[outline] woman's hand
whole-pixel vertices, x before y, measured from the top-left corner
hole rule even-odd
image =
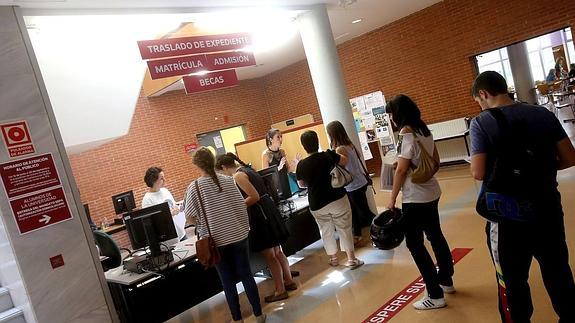
[[[389,209],[395,209],[396,200],[395,199],[391,199],[389,203],[387,204],[386,208]]]
[[[286,157],[282,157],[279,163],[278,167],[278,171],[282,170],[285,165],[287,161]]]

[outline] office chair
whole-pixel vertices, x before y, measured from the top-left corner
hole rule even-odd
[[[101,262],[104,271],[117,267],[121,264],[122,260],[120,250],[118,246],[111,236],[101,231],[97,230],[92,232],[93,233],[96,244],[99,247],[101,255],[109,258]]]

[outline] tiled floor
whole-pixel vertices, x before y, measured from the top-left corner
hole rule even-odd
[[[327,264],[327,258],[320,242],[297,254],[302,259],[292,267],[303,274],[297,280],[300,288],[290,294],[290,298],[283,302],[265,304],[264,310],[268,315],[268,322],[361,322],[420,275],[404,243],[393,251],[382,251],[366,246],[357,251],[358,255],[366,264],[353,272],[342,266],[334,269]],[[479,185],[470,177],[468,166],[456,166],[442,169],[438,176],[443,192],[440,204],[442,227],[451,248],[474,248],[455,267],[455,285],[458,293],[446,297],[449,306],[439,310],[420,312],[413,309],[410,304],[391,320],[395,322],[498,322],[496,285],[493,268],[485,242],[484,221],[474,211],[475,198]],[[190,322],[227,322],[231,320],[223,295],[220,294],[172,319],[169,323]],[[575,205],[572,198],[575,192],[575,169],[560,172],[559,177],[564,206],[568,241],[571,253],[570,264],[575,268]],[[533,322],[552,322],[557,320],[543,286],[537,262],[533,262],[530,278],[534,307]],[[240,298],[246,322],[254,322],[254,316],[250,317],[251,309],[244,294]],[[261,297],[272,292],[273,286],[271,281],[263,281],[258,284]],[[389,196],[387,192],[378,192],[376,200],[378,206],[384,206]],[[190,292],[194,292],[194,286],[185,286]]]

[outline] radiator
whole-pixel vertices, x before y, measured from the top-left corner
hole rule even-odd
[[[469,158],[469,157],[466,147],[466,140],[469,145],[468,127],[466,117],[428,125],[433,135],[440,158],[441,163],[446,163],[460,161],[464,161]],[[466,133],[468,135],[461,136]]]

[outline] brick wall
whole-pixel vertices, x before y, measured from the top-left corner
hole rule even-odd
[[[349,97],[357,96],[382,89],[387,99],[399,93],[409,94],[420,105],[424,120],[430,123],[478,114],[479,109],[469,95],[469,88],[475,75],[472,56],[568,26],[575,27],[575,7],[571,1],[559,0],[536,1],[526,0],[494,1],[446,0],[374,31],[340,45],[338,49]],[[158,164],[166,170],[167,185],[177,199],[181,199],[186,186],[197,174],[189,159],[183,152],[184,144],[195,141],[196,134],[234,125],[246,123],[248,138],[262,136],[270,124],[309,113],[319,122],[321,117],[306,61],[302,61],[257,80],[242,81],[240,87],[187,96],[181,92],[168,93],[157,98],[139,98],[129,134],[94,150],[70,157],[74,173],[84,203],[89,203],[95,221],[100,223],[102,216],[114,214],[110,196],[133,188],[138,206],[146,189],[142,179],[146,168]],[[127,241],[124,234],[115,236],[125,246]],[[224,112],[230,117],[227,125],[223,123]]]
[[[476,115],[480,110],[469,94],[469,88],[475,76],[475,71],[471,58],[476,55],[569,26],[575,27],[575,6],[572,1],[556,0],[515,0],[503,2],[494,0],[475,1],[469,0],[446,0],[343,44],[338,47],[344,77],[349,97],[354,97],[382,89],[387,100],[398,93],[410,95],[420,106],[424,120],[431,123],[462,117]],[[272,121],[276,122],[306,113],[312,113],[317,122],[321,119],[306,61],[297,63],[266,77],[266,91],[271,111]]]
[[[129,190],[133,190],[137,206],[140,206],[141,200],[147,189],[143,180],[146,169],[151,166],[161,166],[165,171],[167,186],[177,200],[181,199],[188,184],[199,174],[184,151],[184,144],[197,142],[196,134],[245,123],[248,137],[260,136],[266,132],[271,122],[267,111],[264,93],[262,89],[261,80],[241,81],[241,86],[187,96],[182,91],[172,92],[153,98],[140,97],[127,135],[90,151],[70,156],[74,176],[80,191],[82,202],[89,204],[91,215],[96,224],[100,224],[105,215],[109,221],[115,216],[111,196]],[[113,236],[123,246],[130,246],[124,231]],[[224,115],[228,116],[228,123],[224,123]]]

